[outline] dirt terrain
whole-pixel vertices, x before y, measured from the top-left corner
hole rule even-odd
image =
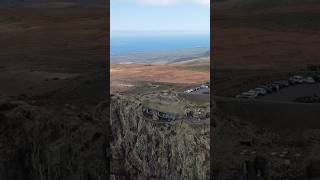
[[[18,9],[2,9],[0,13],[0,37],[1,41],[0,46],[1,65],[0,80],[3,85],[0,88],[0,94],[13,96],[22,95],[31,96],[51,92],[63,88],[76,78],[80,79],[89,75],[96,76],[104,72],[107,67],[106,63],[107,51],[107,28],[105,25],[107,18],[106,9],[100,8],[77,8],[59,9],[51,8],[47,9],[43,8],[39,9],[35,8],[22,8]]]
[[[14,9],[1,9],[0,14],[0,114],[1,123],[0,178],[9,180],[39,179],[62,179],[66,180],[79,179],[96,179],[109,177],[108,168],[109,161],[106,153],[109,141],[107,139],[109,133],[107,116],[109,112],[108,108],[109,104],[105,102],[109,97],[107,84],[108,80],[108,38],[108,13],[107,9],[99,8],[16,8]]]
[[[111,92],[121,91],[125,91],[138,85],[139,87],[138,82],[155,82],[179,84],[196,84],[202,83],[210,79],[209,67],[210,67],[208,58],[203,59],[198,59],[194,61],[189,61],[171,64],[111,64],[110,68]],[[206,67],[207,69],[203,68]],[[192,68],[189,67],[192,66]]]
[[[299,3],[288,3],[284,5],[257,6],[247,7],[251,10],[244,8],[235,8],[229,4],[237,2],[241,5],[241,1],[225,1],[229,3],[213,3],[212,21],[214,26],[212,33],[212,62],[211,67],[213,71],[213,79],[216,83],[216,91],[217,95],[227,96],[234,95],[230,91],[236,89],[241,90],[240,84],[245,85],[247,89],[257,84],[257,82],[261,83],[274,79],[276,80],[291,73],[292,74],[306,69],[308,65],[320,65],[320,54],[317,47],[320,43],[319,23],[320,17],[316,10],[320,7],[318,3],[304,3],[303,6]],[[231,81],[224,81],[227,79]]]
[[[320,4],[315,1],[293,1],[289,0],[275,1],[255,0],[251,1],[235,0],[227,0],[212,4],[213,9],[211,18],[212,22],[212,62],[211,67],[214,86],[213,93],[218,96],[232,96],[257,86],[277,80],[286,79],[290,76],[296,74],[306,75],[319,72],[310,70],[307,66],[320,64],[320,54],[317,49],[320,43],[319,25],[320,17],[318,11]],[[249,107],[240,102],[238,107],[231,107],[232,110],[239,111],[243,116],[227,113],[226,108],[217,102],[216,114],[214,114],[211,132],[215,132],[213,142],[214,146],[212,171],[213,176],[218,179],[248,179],[252,178],[271,179],[319,179],[319,158],[317,154],[320,141],[316,141],[320,130],[313,128],[311,121],[309,128],[303,129],[299,126],[294,130],[290,129],[294,119],[304,125],[303,119],[310,119],[316,111],[306,108],[309,112],[299,116],[294,116],[291,112],[300,112],[304,110],[298,104],[278,106],[262,104],[260,99],[257,99],[255,104]],[[301,93],[312,93],[316,91],[313,87],[309,89],[304,86],[295,86],[297,87],[282,90],[270,97],[269,102],[291,99]],[[264,120],[267,125],[272,125],[267,127],[257,123]],[[279,119],[273,124],[269,121],[274,117]],[[237,104],[231,102],[230,106]],[[268,107],[272,111],[267,111]]]

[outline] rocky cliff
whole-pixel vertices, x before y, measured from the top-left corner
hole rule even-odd
[[[104,102],[95,107],[80,109],[76,106],[67,104],[56,107],[33,105],[31,102],[14,98],[0,97],[0,179],[11,180],[72,180],[76,179],[89,180],[109,179],[109,142],[111,136],[111,167],[113,179],[183,179],[209,179],[209,127],[202,125],[193,125],[186,122],[159,123],[143,118],[141,111],[142,104],[134,98],[122,97],[112,97],[111,109],[108,108],[110,102]],[[109,124],[109,113],[111,113],[112,120]],[[112,131],[109,130],[111,124]]]
[[[155,122],[144,117],[141,109],[142,105],[140,101],[131,97],[113,96],[111,100],[111,130],[112,134],[111,149],[112,156],[111,171],[113,179],[122,179],[126,178],[135,179],[169,179],[190,180],[188,179],[200,180],[209,179],[209,164],[210,160],[209,153],[210,145],[209,143],[210,129],[209,125],[203,126],[189,124],[185,121],[169,123],[163,123]]]
[[[85,110],[78,111],[75,106],[70,105],[60,106],[57,110],[50,108],[31,105],[24,101],[0,96],[0,119],[1,123],[0,130],[0,179],[11,180],[74,180],[76,179],[89,180],[107,179],[109,175],[108,171],[109,161],[107,153],[108,142],[107,138],[108,128],[108,109],[108,103],[102,103],[93,110],[83,111]]]

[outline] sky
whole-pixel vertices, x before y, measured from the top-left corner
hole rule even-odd
[[[151,31],[164,32],[204,32],[208,33],[210,30],[210,0],[110,0],[110,24],[111,32]]]

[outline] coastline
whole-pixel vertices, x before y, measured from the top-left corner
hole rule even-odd
[[[137,52],[133,52],[115,55],[110,55],[110,63],[113,64],[126,64],[135,63],[162,64],[175,63],[177,62],[186,61],[198,58],[207,57],[209,56],[209,46],[208,48],[204,48],[200,47],[202,48],[190,48],[171,50],[164,51],[162,50],[155,51]]]

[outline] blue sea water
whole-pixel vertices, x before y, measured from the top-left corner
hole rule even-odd
[[[111,44],[110,48],[110,52],[111,56],[119,55],[138,52],[142,52],[165,51],[171,51],[184,49],[201,48],[210,48],[210,33],[189,33],[183,32],[181,33],[177,32],[171,33],[149,32],[135,32],[127,33],[129,32],[121,33],[111,33],[110,44]]]

